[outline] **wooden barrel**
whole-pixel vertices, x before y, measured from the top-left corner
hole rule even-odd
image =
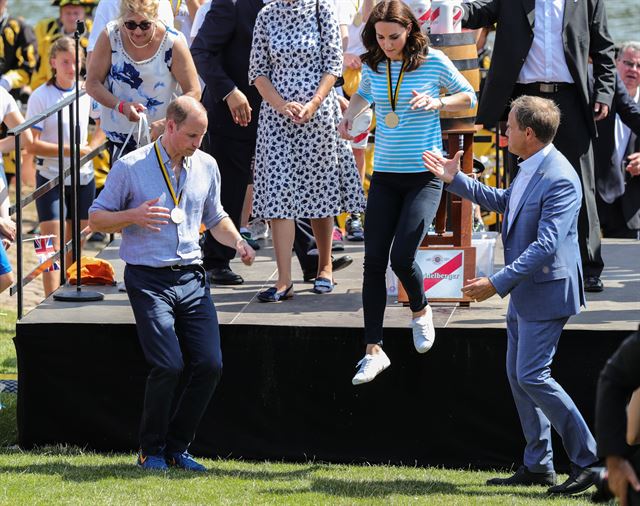
[[[454,65],[468,81],[477,94],[480,87],[480,78],[479,65],[474,31],[467,31],[462,33],[440,34],[433,34],[429,35],[431,46],[441,51],[452,61]],[[451,112],[442,110],[440,114],[442,132],[454,130],[465,130],[474,128],[477,106],[475,108]],[[442,94],[447,94],[447,90],[442,90]]]

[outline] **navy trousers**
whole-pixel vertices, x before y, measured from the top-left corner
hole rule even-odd
[[[208,405],[222,374],[222,359],[217,314],[210,295],[206,273],[201,266],[192,266],[188,269],[178,270],[127,265],[125,269],[125,283],[135,318],[138,336],[145,358],[151,369],[147,379],[140,431],[140,450],[146,455],[159,455],[184,452],[192,441],[203,414]],[[185,385],[177,399],[176,392],[179,382]]]

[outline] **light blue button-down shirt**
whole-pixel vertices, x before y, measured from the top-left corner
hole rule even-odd
[[[201,253],[199,243],[199,231],[201,222],[208,229],[215,227],[227,214],[220,204],[220,175],[216,161],[209,155],[199,150],[184,160],[179,182],[175,177],[168,155],[159,141],[161,155],[170,175],[172,184],[177,194],[183,193],[179,206],[186,213],[183,223],[176,224],[169,220],[169,224],[160,226],[161,232],[156,232],[134,224],[123,229],[120,256],[128,264],[160,267],[201,263]],[[135,208],[146,201],[160,197],[157,205],[171,209],[175,206],[162,174],[152,143],[124,156],[115,163],[108,176],[103,190],[91,206],[89,213],[100,210],[115,212]]]
[[[508,221],[508,229],[510,229],[513,221],[513,215],[527,187],[529,182],[544,159],[550,153],[553,144],[549,144],[527,159],[519,163],[519,170],[517,175],[513,182],[511,193],[509,198]]]

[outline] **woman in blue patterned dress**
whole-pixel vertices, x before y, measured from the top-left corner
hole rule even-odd
[[[434,218],[440,201],[442,185],[423,165],[422,154],[426,150],[442,152],[442,139],[438,110],[454,111],[474,107],[476,99],[474,90],[443,53],[430,47],[410,8],[400,0],[393,0],[377,4],[369,17],[361,36],[367,52],[363,56],[362,78],[359,90],[352,98],[338,131],[347,140],[353,119],[375,102],[376,126],[374,170],[368,197],[366,215],[368,225],[365,240],[363,295],[366,353],[353,380],[353,384],[367,383],[391,364],[382,347],[383,320],[386,301],[385,277],[388,261],[408,294],[412,317],[411,323],[414,345],[419,354],[430,350],[435,338],[431,309],[425,296],[422,271],[415,260],[416,253]],[[441,88],[447,89],[451,95],[440,97]]]
[[[179,33],[158,20],[158,0],[121,0],[120,18],[109,23],[97,41],[88,69],[86,86],[89,94],[102,105],[101,126],[110,142],[114,154],[120,151],[130,131],[140,119],[140,113],[145,112],[149,125],[149,133],[152,141],[164,131],[165,112],[171,100],[182,92],[199,100],[201,92],[196,70],[185,40]],[[124,148],[124,154],[137,148],[137,128],[133,128],[134,132]]]

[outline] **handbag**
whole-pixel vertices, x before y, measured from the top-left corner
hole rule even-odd
[[[320,37],[322,40],[322,32],[320,20],[320,15],[319,0],[316,0],[316,18],[318,29],[319,35],[320,33]],[[335,83],[333,86],[337,88],[343,86],[345,82],[343,77],[341,74],[341,76],[337,78]],[[322,49],[321,51],[321,59],[322,57]]]

